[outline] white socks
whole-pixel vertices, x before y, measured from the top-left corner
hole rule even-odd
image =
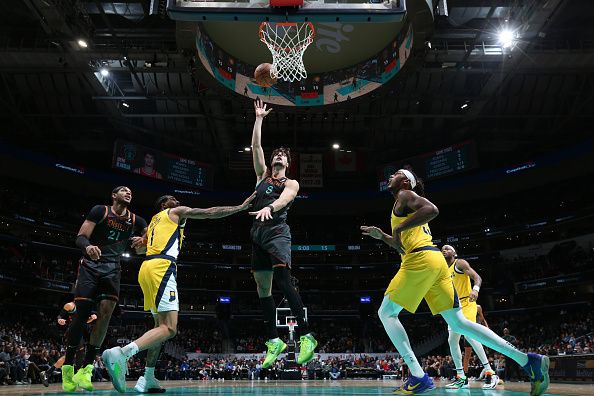
[[[403,308],[390,300],[386,295],[378,312],[379,316],[388,335],[393,344],[406,363],[412,375],[419,378],[423,378],[425,374],[412,350],[408,336],[398,317],[398,315]]]
[[[463,369],[462,355],[459,343],[461,336],[459,333],[453,332],[451,329],[449,332],[448,341],[450,348],[452,358],[456,369],[457,375],[465,377]],[[469,337],[465,337],[465,339],[471,346],[479,358],[484,368],[488,370],[492,370],[482,344],[473,339]]]
[[[136,343],[132,342],[131,343],[127,345],[122,348],[122,351],[127,360],[128,359],[129,359],[137,353],[139,352],[139,349]]]
[[[481,363],[485,369],[493,371],[491,367],[488,359],[484,350],[484,348],[482,344],[468,337],[465,337],[466,340],[471,346],[477,355]]]
[[[461,335],[450,330],[449,332],[448,339],[451,354],[456,371],[457,375],[461,377],[465,377],[465,372],[464,374],[463,367],[462,354],[459,343]]]
[[[507,356],[514,360],[522,367],[528,363],[528,359],[527,355],[517,349],[511,344],[504,340],[491,330],[481,325],[467,320],[463,315],[460,309],[455,308],[440,313],[451,328],[455,332],[459,333],[479,342],[479,343]]]

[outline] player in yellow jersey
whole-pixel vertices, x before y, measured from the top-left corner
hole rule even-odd
[[[155,207],[158,212],[152,219],[146,232],[146,258],[140,269],[138,279],[144,295],[144,309],[152,311],[155,321],[155,327],[123,348],[117,347],[104,351],[102,357],[115,389],[122,393],[126,391],[125,377],[127,370],[127,360],[140,351],[148,350],[145,373],[138,381],[134,389],[140,392],[160,393],[165,391],[154,377],[154,370],[162,344],[177,334],[177,323],[179,307],[179,299],[176,280],[177,274],[176,261],[182,245],[186,219],[213,219],[225,217],[250,208],[250,202],[255,198],[255,192],[240,205],[236,206],[215,207],[204,209],[181,206],[175,197],[168,195],[158,198]]]
[[[410,369],[411,374],[403,386],[394,391],[398,394],[417,394],[426,392],[435,388],[431,378],[423,371],[412,350],[407,334],[398,317],[403,308],[413,313],[424,298],[433,314],[440,314],[452,329],[456,332],[469,337],[513,359],[521,365],[531,378],[531,396],[542,395],[549,385],[549,357],[531,353],[527,354],[520,351],[487,328],[466,319],[461,311],[458,297],[451,280],[447,264],[439,249],[433,245],[428,222],[437,216],[439,212],[436,206],[424,197],[424,186],[414,173],[406,169],[400,169],[389,177],[388,189],[395,199],[391,214],[392,234],[386,234],[376,226],[360,226],[363,234],[382,241],[398,251],[402,257],[401,267],[388,286],[378,314],[390,339]]]
[[[450,245],[443,245],[441,251],[449,266],[449,271],[456,291],[459,297],[460,305],[465,318],[473,322],[477,322],[478,305],[476,303],[482,283],[482,279],[478,273],[473,269],[467,261],[458,257],[455,249]],[[461,335],[448,327],[449,336],[448,341],[456,372],[456,380],[450,384],[445,386],[449,389],[459,389],[468,387],[468,380],[465,373],[460,346],[460,341]],[[468,337],[465,337],[466,342],[472,347],[479,358],[483,367],[481,375],[485,377],[485,383],[482,389],[494,389],[497,385],[498,379],[491,367],[483,347],[480,343]],[[465,348],[465,358],[469,358],[470,354],[470,348]],[[473,279],[474,286],[470,284]]]

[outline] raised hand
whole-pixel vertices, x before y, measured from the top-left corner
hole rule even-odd
[[[272,108],[267,109],[266,110],[267,106],[262,100],[258,98],[254,102],[255,113],[257,118],[263,118],[269,114],[272,110]]]

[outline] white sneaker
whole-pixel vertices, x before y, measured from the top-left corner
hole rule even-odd
[[[107,370],[111,378],[111,382],[116,390],[121,393],[126,393],[126,375],[128,372],[127,360],[122,351],[122,348],[118,346],[104,351],[102,355],[102,359]]]
[[[160,383],[157,379],[153,377],[148,379],[142,375],[138,380],[134,388],[136,392],[143,393],[164,393],[166,390],[160,387]]]
[[[500,381],[498,376],[496,374],[492,374],[492,372],[488,372],[485,376],[485,382],[483,386],[482,385],[482,389],[495,389]]]

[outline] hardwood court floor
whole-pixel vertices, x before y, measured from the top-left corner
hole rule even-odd
[[[347,380],[327,381],[247,381],[174,381],[160,382],[168,391],[163,395],[208,395],[225,396],[238,395],[255,396],[278,395],[286,396],[303,395],[339,396],[355,395],[360,396],[383,395],[390,395],[395,387],[401,384],[401,381]],[[445,382],[436,381],[438,388],[428,393],[428,396],[460,395],[469,396],[485,395],[496,396],[511,396],[528,395],[530,387],[528,383],[507,383],[496,390],[481,390],[481,383],[471,383],[470,389],[458,390],[448,390],[444,389]],[[73,395],[62,391],[60,384],[51,384],[47,389],[41,385],[22,385],[0,386],[0,395]],[[547,395],[581,396],[594,395],[594,384],[551,384]],[[118,395],[109,382],[95,383],[95,394],[104,395]],[[129,381],[127,394],[134,394],[133,386],[135,382]],[[81,390],[78,394],[89,393]]]

